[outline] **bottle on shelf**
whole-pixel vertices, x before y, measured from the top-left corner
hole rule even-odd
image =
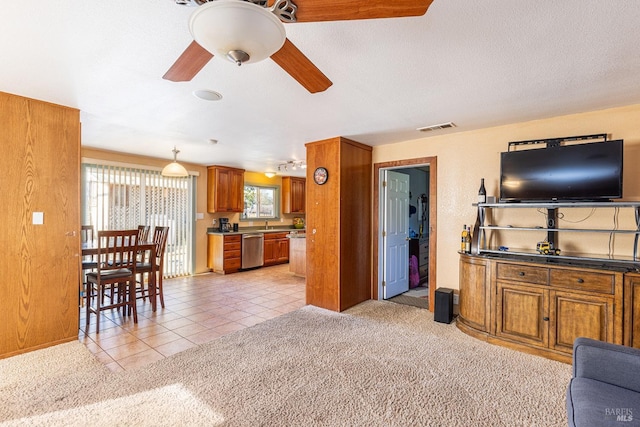
[[[466,244],[467,232],[467,228],[466,223],[464,226],[463,224],[463,229],[461,235],[461,244],[460,251],[464,253],[465,251],[466,253]]]
[[[478,193],[478,203],[486,203],[486,190],[484,184],[484,178],[481,178],[481,182],[480,187]]]
[[[466,235],[464,239],[464,246],[465,244],[464,252],[469,253],[471,253],[471,230],[470,225],[468,228],[467,226],[467,231]]]

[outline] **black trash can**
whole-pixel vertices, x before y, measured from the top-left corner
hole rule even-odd
[[[452,322],[453,318],[453,297],[454,293],[453,289],[445,288],[438,288],[435,292],[435,306],[434,321],[448,324]]]

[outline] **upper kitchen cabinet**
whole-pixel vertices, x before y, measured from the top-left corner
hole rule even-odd
[[[224,212],[242,212],[244,207],[244,169],[239,169],[221,166],[208,166],[208,180],[207,209],[209,213]]]
[[[305,195],[306,179],[297,177],[282,177],[282,212],[287,214],[298,213],[305,213]]]

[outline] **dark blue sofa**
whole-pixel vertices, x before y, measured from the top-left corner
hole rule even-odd
[[[586,338],[577,338],[574,343],[573,354],[573,376],[568,387],[566,401],[569,426],[588,427],[610,426],[623,427],[640,426],[640,349],[617,345]]]

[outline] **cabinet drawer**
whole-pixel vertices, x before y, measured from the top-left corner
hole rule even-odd
[[[224,258],[225,260],[233,258],[238,258],[241,256],[241,252],[238,248],[238,250],[231,250],[229,251],[225,250],[224,253]]]
[[[224,242],[225,244],[232,243],[236,243],[234,242],[240,243],[241,241],[241,235],[237,234],[239,235],[236,235],[224,236]]]
[[[423,265],[428,264],[429,259],[429,255],[426,253],[422,253],[421,251],[419,258],[419,265]]]
[[[264,235],[264,239],[267,240],[274,240],[286,238],[286,237],[288,233],[284,232],[286,233],[265,233]]]
[[[525,282],[535,284],[548,285],[548,268],[540,267],[512,264],[505,264],[499,263],[497,266],[497,279]]]
[[[224,250],[225,252],[230,251],[240,250],[241,248],[241,242],[231,242],[229,243],[225,242],[224,246]]]
[[[589,291],[608,294],[613,294],[615,290],[615,275],[606,273],[565,270],[556,270],[552,269],[550,275],[551,285],[555,287],[559,287],[577,290]]]
[[[224,270],[239,269],[241,265],[241,260],[238,256],[238,258],[225,259],[224,262]]]
[[[420,253],[427,253],[429,248],[429,246],[428,242],[426,243],[420,243]]]

